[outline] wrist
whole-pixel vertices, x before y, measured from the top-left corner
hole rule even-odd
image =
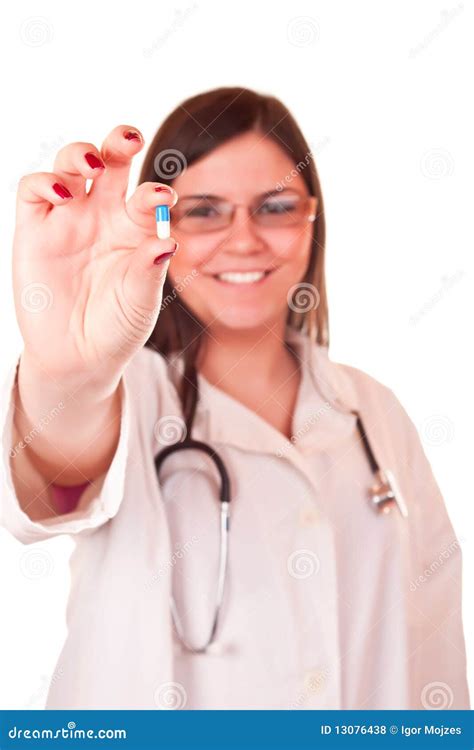
[[[90,403],[99,403],[112,397],[116,391],[122,376],[122,372],[115,373],[100,371],[93,372],[81,371],[68,372],[64,370],[59,371],[46,367],[35,359],[25,348],[20,355],[17,375],[18,383],[23,393],[40,392],[45,401],[49,401],[60,398],[63,394],[68,399],[75,397],[87,398]]]

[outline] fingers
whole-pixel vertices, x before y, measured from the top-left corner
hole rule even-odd
[[[43,172],[25,175],[21,179],[18,186],[16,206],[17,222],[21,224],[46,215],[51,209],[51,205],[60,206],[69,203],[73,200],[73,195],[60,176],[54,173]]]
[[[58,152],[54,164],[54,171],[67,186],[76,198],[80,199],[86,197],[86,180],[90,179],[94,180],[104,174],[105,166],[99,151],[94,144],[83,142],[76,142],[67,145]]]
[[[154,208],[158,205],[167,205],[171,209],[176,203],[178,199],[177,193],[172,187],[158,183],[146,182],[139,185],[126,204],[126,211],[130,219],[135,223],[144,229],[153,230],[155,225],[155,217]]]
[[[126,195],[132,158],[142,149],[144,142],[143,136],[135,126],[119,125],[111,131],[102,144],[100,151],[100,156],[105,163],[106,167],[103,177],[92,185],[90,195],[96,197],[105,197],[123,201]]]
[[[113,129],[104,142],[100,150],[94,144],[85,142],[77,142],[66,145],[57,154],[52,173],[35,173],[24,176],[20,181],[17,196],[17,217],[21,221],[46,214],[51,209],[51,205],[59,206],[72,199],[68,193],[78,201],[93,195],[104,195],[123,200],[126,194],[132,157],[141,150],[145,141],[138,129],[132,126],[120,125]],[[86,193],[86,180],[93,180],[89,194]],[[61,186],[58,193],[51,189],[55,182]]]
[[[157,310],[161,304],[163,286],[172,256],[166,254],[177,252],[178,244],[172,238],[165,240],[159,240],[153,237],[146,237],[130,257],[130,264],[125,275],[123,285],[123,291],[129,305],[138,310]]]

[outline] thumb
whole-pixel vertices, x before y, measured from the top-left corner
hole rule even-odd
[[[148,237],[140,243],[131,257],[130,264],[125,275],[123,285],[124,293],[129,303],[138,307],[153,309],[161,304],[162,291],[170,261],[179,246],[174,239],[159,240],[155,237]]]

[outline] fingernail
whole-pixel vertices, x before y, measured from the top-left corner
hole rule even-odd
[[[52,186],[57,195],[64,199],[73,197],[69,190],[63,185],[59,183],[54,183],[53,186]]]
[[[123,132],[124,138],[128,140],[132,140],[141,141],[141,137],[139,133],[136,131],[131,130]]]
[[[98,158],[95,154],[91,153],[86,153],[85,158],[90,167],[94,169],[99,168],[104,169],[105,165],[102,160]]]
[[[171,187],[167,186],[155,186],[154,190],[157,192],[166,192],[171,193],[173,192]]]
[[[171,251],[173,252],[168,252],[161,255],[155,258],[153,262],[156,266],[157,265],[165,261],[173,256],[174,256],[176,251]]]
[[[177,242],[175,242],[175,245],[173,250],[156,257],[153,262],[154,264],[158,264],[164,261],[173,256],[176,252],[179,246]]]

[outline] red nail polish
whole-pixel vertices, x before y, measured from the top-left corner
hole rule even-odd
[[[161,263],[165,261],[169,258],[173,256],[177,250],[173,250],[175,251],[168,252],[156,257],[153,262],[156,265]]]
[[[53,186],[52,186],[57,195],[64,199],[73,197],[69,190],[63,185],[59,183],[54,183]]]
[[[141,141],[141,137],[139,133],[135,131],[130,130],[123,133],[124,137],[128,140],[132,140]]]
[[[157,186],[153,189],[157,192],[165,192],[172,193],[172,189],[168,186]]]
[[[90,167],[94,169],[99,168],[104,169],[105,165],[102,160],[98,158],[95,154],[91,153],[86,153],[85,158]]]

